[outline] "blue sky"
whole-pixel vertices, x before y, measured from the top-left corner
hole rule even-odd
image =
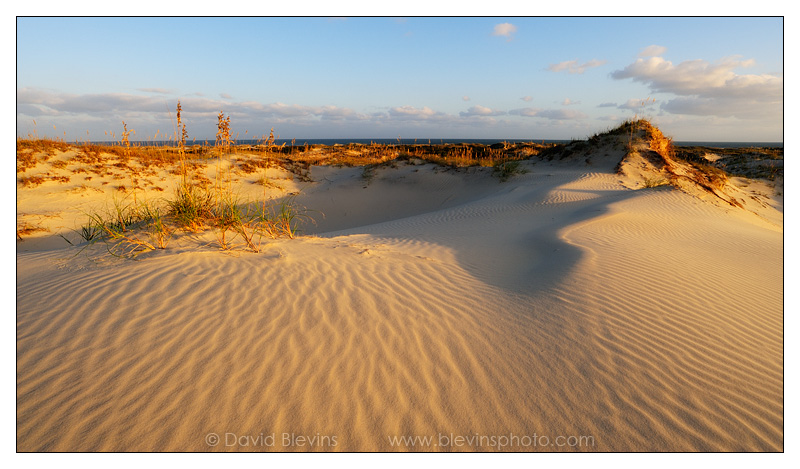
[[[444,18],[324,18],[17,18],[17,136],[44,135],[98,141],[120,135],[124,120],[139,141],[174,133],[174,107],[180,99],[190,139],[214,139],[217,113],[230,114],[233,131],[241,138],[266,135],[273,126],[280,138],[433,138],[559,139],[584,138],[637,114],[650,118],[674,140],[729,141],[783,141],[783,18],[539,18],[517,17]],[[656,102],[640,104],[648,96]]]

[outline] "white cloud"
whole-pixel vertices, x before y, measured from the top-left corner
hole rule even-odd
[[[465,101],[470,101],[470,97],[465,95],[465,96],[462,97],[462,100]]]
[[[510,23],[503,23],[495,25],[492,35],[495,36],[501,36],[505,37],[509,40],[511,40],[513,35],[517,30],[516,26]]]
[[[232,96],[230,94],[226,93],[220,93],[219,96],[224,99],[232,99]]]
[[[426,120],[434,118],[441,114],[426,106],[419,108],[411,106],[401,106],[397,107],[393,107],[389,109],[389,116],[399,119],[419,119]]]
[[[662,56],[666,52],[667,48],[662,46],[654,45],[650,45],[642,50],[638,55],[638,57],[645,57]]]
[[[534,99],[530,96],[525,96],[521,98],[520,99],[526,102],[530,102]]]
[[[724,89],[733,80],[744,77],[749,81],[763,81],[768,77],[740,76],[733,72],[734,69],[753,65],[753,60],[744,61],[733,58],[724,59],[715,65],[703,60],[691,60],[675,65],[661,57],[651,57],[646,59],[639,58],[632,64],[621,70],[614,71],[611,76],[616,79],[622,79],[631,78],[636,81],[649,85],[654,92],[667,92],[682,95],[687,95],[717,91]]]
[[[587,69],[601,66],[605,64],[605,60],[593,59],[580,65],[577,60],[566,61],[556,64],[552,64],[547,68],[551,71],[558,72],[566,70],[571,74],[583,74]]]
[[[362,121],[367,120],[371,117],[365,114],[356,112],[355,110],[349,108],[345,108],[334,106],[323,106],[317,110],[316,114],[323,120],[350,121]]]
[[[389,108],[388,113],[373,117],[385,123],[399,122],[416,125],[421,124],[427,125],[432,124],[454,124],[458,122],[458,116],[434,110],[427,106],[419,108],[407,105]]]
[[[71,114],[90,113],[109,114],[117,111],[156,112],[163,110],[163,98],[119,93],[92,94],[80,95],[65,93],[59,93],[33,88],[22,88],[17,90],[17,104],[33,105],[44,112],[65,113]]]
[[[755,75],[739,74],[734,70],[753,66],[754,60],[743,60],[737,56],[724,58],[714,64],[704,60],[691,60],[682,62],[676,65],[662,57],[640,58],[623,69],[614,72],[610,75],[616,79],[628,79],[645,84],[655,93],[667,93],[677,95],[677,99],[667,100],[661,105],[661,109],[670,113],[732,117],[733,116],[744,119],[758,119],[769,118],[780,123],[783,104],[783,76],[767,74]]]
[[[642,110],[644,108],[653,106],[655,102],[653,99],[648,100],[644,99],[637,99],[631,98],[626,103],[616,106],[620,109],[624,109],[638,111]]]
[[[702,116],[731,117],[742,119],[755,119],[769,121],[774,121],[774,126],[782,126],[781,118],[783,109],[781,103],[765,103],[751,99],[744,100],[694,97],[677,97],[662,104],[661,109],[672,114],[678,114]]]
[[[493,110],[487,107],[477,105],[469,108],[467,111],[458,113],[462,117],[473,117],[478,116],[485,117],[496,116],[506,114],[506,112],[502,111]]]
[[[544,110],[537,113],[537,117],[542,117],[553,120],[571,120],[584,119],[588,117],[587,115],[582,112],[574,110],[560,109],[556,109],[554,110]]]
[[[521,116],[526,117],[533,117],[537,115],[540,109],[529,107],[527,108],[522,108],[516,109],[509,111],[509,114]]]
[[[573,101],[569,98],[565,98],[563,102],[561,103],[563,106],[567,106],[580,104],[580,101]]]
[[[566,109],[544,109],[530,108],[525,108],[515,109],[508,112],[508,114],[526,117],[538,117],[556,121],[573,120],[578,120],[587,118],[588,116],[582,112],[576,110]]]

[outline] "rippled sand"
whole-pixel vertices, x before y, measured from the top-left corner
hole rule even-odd
[[[98,244],[76,255],[78,248],[17,245],[17,451],[496,451],[783,451],[783,215],[773,210],[761,216],[668,188],[628,190],[611,168],[538,163],[504,184],[482,171],[448,172],[427,164],[382,169],[366,187],[358,169],[316,168],[299,201],[326,214],[307,237],[271,242],[261,253],[223,252],[203,246],[203,236],[189,238],[135,261],[110,258]],[[397,436],[434,438],[397,444]]]

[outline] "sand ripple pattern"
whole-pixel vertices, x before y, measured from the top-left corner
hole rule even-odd
[[[587,253],[571,276],[569,284],[558,288],[564,300],[576,306],[587,328],[583,346],[593,355],[592,373],[598,410],[607,413],[606,427],[615,429],[608,446],[619,450],[650,447],[660,451],[779,451],[783,450],[783,381],[782,260],[780,235],[751,225],[730,224],[725,215],[678,192],[661,190],[616,204],[611,214],[565,229],[565,240],[579,246]]]
[[[459,202],[396,219],[298,240],[276,242],[259,254],[191,251],[157,253],[139,262],[116,261],[76,267],[51,253],[17,253],[17,449],[21,451],[457,451],[461,450],[600,451],[783,450],[782,233],[732,219],[730,214],[673,190],[627,191],[614,183],[614,175],[555,170],[538,172],[477,198],[462,194]],[[591,435],[591,447],[391,446],[390,436]],[[285,444],[284,435],[303,436],[323,444]]]
[[[356,450],[389,449],[387,436],[458,431],[524,431],[531,427],[533,413],[507,403],[530,401],[530,374],[521,363],[496,364],[510,352],[506,337],[518,324],[519,301],[504,299],[460,269],[400,253],[386,247],[318,240],[295,252],[288,243],[271,252],[234,257],[218,253],[155,257],[139,262],[64,274],[42,283],[32,276],[18,288],[18,437],[20,450],[152,451],[227,450]],[[208,433],[244,435],[275,434],[337,436],[335,447],[308,448],[224,447],[209,448],[203,437]],[[326,261],[341,250],[348,250],[349,265]],[[391,272],[384,268],[387,257],[393,261]]]

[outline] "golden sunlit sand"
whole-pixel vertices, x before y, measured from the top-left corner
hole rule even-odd
[[[528,155],[501,181],[491,167],[452,168],[412,157],[365,166],[273,165],[246,172],[248,157],[213,159],[195,170],[213,182],[221,173],[241,200],[290,201],[299,213],[296,236],[263,237],[256,252],[231,233],[227,250],[222,250],[218,229],[173,232],[162,249],[138,249],[134,258],[120,257],[110,241],[87,243],[78,235],[90,214],[104,213],[118,200],[155,201],[173,196],[178,179],[173,166],[157,164],[131,172],[118,164],[123,158],[99,152],[93,160],[69,144],[18,172],[17,207],[17,443],[17,451],[783,451],[783,231],[782,176],[771,180],[724,176],[671,158],[662,134],[644,122],[643,127],[602,134],[565,150]]]

